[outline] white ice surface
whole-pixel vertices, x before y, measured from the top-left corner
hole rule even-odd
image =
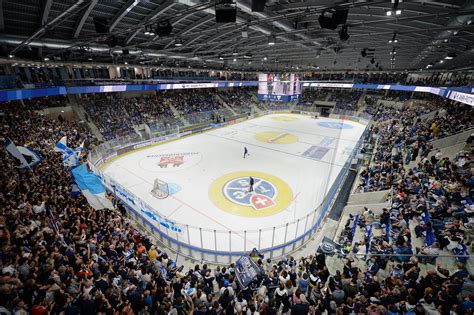
[[[103,172],[151,206],[162,215],[180,224],[200,227],[204,230],[203,243],[205,248],[227,250],[232,246],[232,250],[243,249],[243,238],[247,239],[246,249],[258,246],[258,233],[248,233],[245,237],[241,231],[247,230],[270,229],[260,239],[260,248],[271,247],[271,227],[295,221],[318,207],[362,134],[365,126],[356,122],[344,120],[344,124],[354,127],[350,129],[332,129],[319,126],[319,122],[343,122],[339,120],[325,118],[313,119],[307,116],[288,114],[278,114],[257,118],[239,123],[130,153],[111,162],[104,167]],[[209,199],[209,188],[212,182],[224,174],[236,172],[257,171],[274,175],[286,182],[292,190],[294,199],[286,210],[271,216],[250,218],[234,215],[220,209]],[[196,153],[200,154],[192,156],[192,163],[184,163],[181,167],[163,169],[158,166],[159,159],[151,156],[174,153]],[[255,134],[266,131],[274,131],[296,135],[299,141],[292,144],[278,144],[264,143],[255,139]],[[168,183],[176,183],[182,188],[179,192],[163,200],[157,199],[150,194],[156,177]],[[333,140],[324,158],[320,161],[301,156],[311,145],[318,145],[324,138]],[[296,232],[296,224],[288,229],[286,242],[303,232],[304,225],[301,221]],[[201,245],[198,229],[190,229],[190,242],[197,246]],[[232,237],[232,245],[229,245],[228,232],[217,233],[217,245],[212,234],[207,230],[228,231],[237,232]],[[284,229],[278,229],[274,245],[284,242]],[[282,115],[296,117],[297,121],[279,121],[271,118]],[[244,145],[249,149],[250,157],[242,158]]]

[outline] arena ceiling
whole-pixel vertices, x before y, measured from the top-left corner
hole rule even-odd
[[[215,1],[185,0],[0,0],[0,43],[4,55],[13,58],[44,60],[140,64],[156,66],[178,65],[182,67],[190,66],[196,68],[252,70],[318,69],[323,70],[417,70],[421,68],[442,69],[471,68],[474,60],[474,0],[429,1],[425,0],[385,1],[267,0],[264,12],[252,12],[250,0],[235,0],[237,7],[237,23],[215,23]],[[349,39],[342,41],[339,32],[343,25],[339,25],[336,30],[322,29],[318,21],[322,11],[349,9],[346,23]],[[169,20],[173,29],[169,37],[145,34],[149,25],[154,29],[157,23]],[[104,35],[96,33],[93,17],[107,18],[110,33]],[[361,53],[365,48],[368,56],[363,57]]]

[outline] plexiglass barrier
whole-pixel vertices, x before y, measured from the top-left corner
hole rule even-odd
[[[154,208],[129,191],[119,183],[102,172],[101,168],[107,163],[119,156],[137,149],[147,147],[202,131],[223,126],[266,114],[283,113],[290,113],[289,109],[280,108],[276,110],[257,113],[249,112],[242,117],[232,120],[222,119],[228,112],[216,121],[216,111],[211,115],[207,113],[201,113],[184,116],[186,120],[199,122],[194,126],[178,126],[161,130],[158,137],[151,139],[146,139],[137,135],[113,140],[102,144],[91,150],[88,157],[92,170],[99,175],[107,189],[123,202],[127,207],[133,219],[141,225],[143,229],[155,236],[164,244],[182,254],[196,259],[214,262],[226,262],[231,261],[244,253],[256,248],[270,257],[277,257],[293,251],[298,248],[311,238],[328,212],[340,188],[352,162],[359,152],[369,128],[365,128],[363,133],[353,147],[351,152],[346,154],[347,157],[343,165],[337,165],[332,157],[326,180],[331,185],[325,184],[316,193],[321,196],[322,201],[317,203],[315,207],[307,210],[305,215],[284,223],[265,228],[254,230],[214,230],[202,228],[190,222],[176,222],[161,215],[159,210]],[[368,126],[371,118],[347,111],[342,113],[333,113],[331,118],[349,120],[358,122]],[[336,140],[332,155],[345,149]],[[296,112],[314,117],[316,112]],[[326,193],[321,195],[321,189]]]

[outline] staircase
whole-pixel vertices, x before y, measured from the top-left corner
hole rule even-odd
[[[364,92],[361,94],[357,103],[358,112],[361,113],[363,113],[364,112],[366,108],[365,97],[367,93],[367,92],[365,89]]]
[[[99,130],[99,129],[92,121],[87,118],[88,117],[84,108],[79,101],[78,97],[74,95],[70,95],[69,98],[70,104],[71,102],[71,107],[76,116],[85,123],[86,123],[89,128],[94,136],[100,141],[104,141],[105,139]]]
[[[173,113],[175,117],[180,119],[182,123],[186,126],[190,125],[190,124],[179,112],[168,100],[165,100],[166,105],[169,106],[169,107]]]
[[[233,115],[237,115],[237,114],[233,109],[233,108],[226,103],[220,96],[216,94],[217,95],[214,95],[216,100],[224,107],[230,111]]]

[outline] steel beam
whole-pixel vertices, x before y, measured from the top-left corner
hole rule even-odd
[[[91,0],[91,2],[85,11],[79,18],[76,24],[73,35],[73,38],[78,38],[80,33],[81,32],[84,25],[91,12],[95,6],[98,2],[98,0]]]

